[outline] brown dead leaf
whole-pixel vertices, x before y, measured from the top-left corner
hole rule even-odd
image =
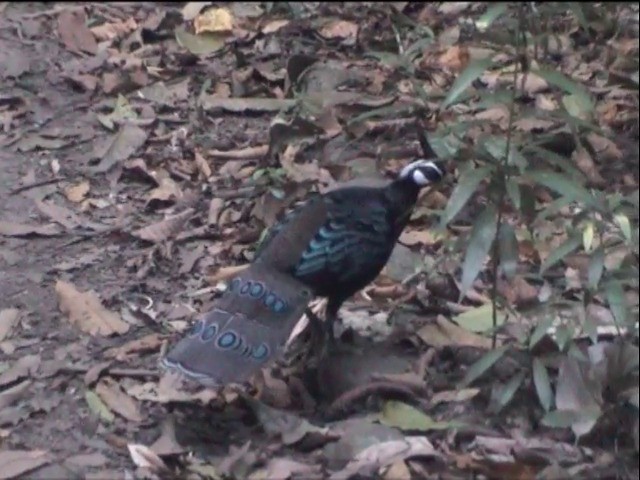
[[[120,385],[111,378],[104,378],[95,386],[95,392],[109,408],[109,409],[126,419],[133,422],[141,422],[144,418],[141,413],[137,404],[134,400],[121,390]]]
[[[122,345],[110,349],[105,352],[105,356],[109,358],[114,358],[119,361],[127,361],[135,355],[139,356],[140,353],[151,352],[155,353],[160,349],[163,339],[158,333],[153,333],[137,339],[132,340]]]
[[[128,444],[127,446],[132,460],[135,465],[142,468],[146,468],[157,473],[164,472],[168,472],[169,470],[161,458],[148,447],[140,444]]]
[[[466,402],[470,400],[476,396],[480,392],[480,388],[466,388],[458,390],[453,390],[441,391],[434,394],[430,401],[430,405],[434,406],[440,403],[462,402]]]
[[[85,52],[94,55],[97,53],[98,45],[93,35],[86,25],[87,20],[84,11],[71,11],[67,10],[62,12],[58,17],[58,33],[65,46],[69,51],[76,52]]]
[[[15,326],[19,322],[20,316],[20,310],[15,308],[9,308],[0,310],[0,341],[4,340],[5,338],[9,338],[12,331]]]
[[[60,235],[62,232],[59,226],[54,224],[42,225],[31,225],[0,221],[0,236],[18,237],[34,235],[39,236],[53,236]]]
[[[178,233],[183,230],[182,228],[192,215],[194,210],[189,208],[178,214],[169,217],[159,222],[147,226],[131,232],[132,235],[143,240],[154,242],[161,242],[173,237]]]
[[[162,422],[162,431],[161,436],[149,447],[153,452],[160,456],[175,455],[183,453],[188,449],[181,446],[176,439],[174,420],[173,417],[167,417]]]
[[[0,479],[10,479],[18,477],[49,463],[53,460],[47,451],[39,450],[6,450],[0,452],[0,464],[2,467],[0,470]]]
[[[159,186],[150,191],[147,197],[146,205],[148,206],[155,202],[174,202],[182,198],[183,194],[178,184],[170,177],[159,178]]]
[[[218,391],[211,389],[200,389],[192,393],[181,387],[182,380],[179,375],[168,372],[160,378],[159,382],[136,383],[127,386],[126,390],[128,394],[137,399],[143,401],[150,401],[159,403],[185,402],[189,403],[198,402],[199,404],[206,405],[218,398]]]
[[[233,113],[256,112],[277,112],[284,108],[294,106],[295,100],[288,99],[266,98],[224,98],[213,95],[202,95],[200,98],[200,104],[205,111],[210,112],[228,111]]]
[[[435,322],[427,324],[418,330],[417,334],[425,343],[434,347],[457,346],[468,346],[486,349],[491,348],[491,340],[476,334],[451,322],[441,315],[438,315]]]
[[[455,72],[462,71],[468,65],[470,58],[468,47],[461,47],[455,44],[440,56],[439,61],[441,65]]]
[[[78,291],[72,284],[59,280],[56,284],[55,289],[58,296],[59,303],[59,307],[62,313],[66,314],[70,322],[85,332],[94,335],[108,336],[109,335],[126,333],[129,329],[129,325],[121,320],[119,316],[103,307],[97,294],[93,291],[83,292]]]
[[[88,179],[77,184],[69,186],[64,190],[65,195],[68,200],[75,203],[78,203],[83,201],[90,190],[90,184]]]
[[[248,480],[271,479],[279,479],[286,480],[292,478],[322,478],[321,467],[319,464],[308,464],[295,461],[289,458],[271,458],[264,468],[253,473]]]
[[[36,200],[35,203],[39,211],[67,229],[70,230],[75,228],[83,223],[79,216],[70,210],[64,207],[50,203]]]
[[[100,159],[99,163],[92,170],[97,173],[105,173],[115,165],[120,162],[126,160],[145,144],[148,135],[145,131],[136,125],[128,124],[124,124],[116,134],[110,138],[101,146],[98,146],[91,157]]]
[[[208,163],[204,157],[196,150],[194,153],[194,160],[198,169],[203,179],[203,180],[207,180],[211,177],[212,173],[211,169]]]
[[[435,240],[433,233],[429,230],[413,230],[409,231],[405,230],[399,238],[399,242],[409,246],[420,244],[425,245],[432,245]]]
[[[318,32],[321,36],[327,39],[338,39],[342,40],[342,43],[346,45],[354,45],[356,42],[359,28],[357,24],[349,21],[339,19],[331,21],[324,25]]]
[[[594,186],[604,186],[606,182],[600,174],[598,169],[593,159],[589,153],[585,148],[579,147],[573,151],[572,157],[575,162],[577,167],[585,174],[589,181]]]
[[[529,303],[535,301],[538,296],[539,288],[536,287],[527,282],[526,279],[519,275],[516,275],[513,279],[507,280],[501,277],[498,280],[498,285],[497,285],[499,293],[504,296],[509,303],[516,306]]]
[[[287,146],[280,159],[283,168],[291,180],[298,183],[309,181],[319,182],[331,186],[335,185],[335,181],[326,169],[320,167],[317,162],[307,163],[296,163],[295,158],[301,146],[291,144]]]
[[[136,21],[133,17],[130,17],[126,20],[113,23],[105,23],[101,25],[93,27],[90,30],[98,41],[104,41],[124,38],[124,37],[138,28],[138,25]]]
[[[276,20],[268,21],[262,28],[262,33],[266,35],[267,34],[274,33],[276,32],[285,26],[289,24],[289,20],[280,19]]]
[[[198,15],[194,20],[194,27],[196,35],[206,32],[218,33],[231,32],[233,28],[234,19],[230,11],[224,8],[213,8],[207,10],[203,13]]]

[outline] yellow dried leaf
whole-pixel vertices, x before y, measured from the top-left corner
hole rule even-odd
[[[64,190],[66,198],[70,201],[76,203],[83,201],[90,189],[90,182],[85,180],[76,185],[72,185],[68,187]]]
[[[198,34],[205,32],[212,32],[216,33],[225,32],[230,32],[233,27],[233,18],[231,13],[227,9],[221,8],[213,8],[215,9],[210,9],[199,15],[195,18],[194,23],[195,33]]]

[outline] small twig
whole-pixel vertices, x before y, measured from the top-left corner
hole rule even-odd
[[[42,186],[59,182],[65,179],[61,177],[55,177],[49,179],[32,182],[21,186],[14,189],[9,192],[10,195],[14,195],[30,189]]]
[[[106,368],[101,375],[106,375],[106,374],[118,377],[130,377],[135,378],[148,377],[152,377],[156,378],[160,376],[160,370],[137,369],[117,368]],[[88,366],[68,365],[60,369],[60,371],[68,373],[85,373],[92,367]]]
[[[492,337],[492,349],[496,349],[497,339],[497,310],[498,282],[500,249],[499,242],[500,229],[504,216],[506,193],[506,185],[509,179],[509,174],[506,172],[512,141],[515,118],[515,107],[518,90],[518,76],[519,70],[518,66],[522,67],[520,60],[520,52],[527,52],[523,49],[522,40],[526,41],[522,29],[524,21],[524,4],[518,5],[518,29],[516,33],[516,47],[515,51],[516,59],[513,75],[513,86],[510,105],[509,106],[509,119],[505,153],[504,158],[498,166],[500,185],[498,198],[496,202],[498,213],[496,221],[496,237],[493,244],[492,253],[492,275],[493,279],[491,291],[492,317],[492,324],[493,328]],[[522,86],[524,86],[525,76],[523,76]]]
[[[227,151],[215,150],[210,150],[206,153],[213,157],[227,159],[243,160],[263,157],[268,153],[269,145],[260,145],[253,147],[248,147],[243,149]]]
[[[376,394],[386,394],[401,395],[410,398],[416,398],[413,390],[405,385],[387,381],[379,381],[356,387],[344,393],[334,400],[324,413],[330,418],[334,418],[341,412],[345,411],[349,406],[366,397]]]

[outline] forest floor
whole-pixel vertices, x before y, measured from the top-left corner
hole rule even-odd
[[[210,27],[227,20],[201,17],[199,6],[155,3],[47,4],[0,2],[0,466],[0,478],[121,478],[166,477],[182,471],[191,478],[346,478],[376,475],[382,478],[466,478],[475,473],[490,478],[638,478],[637,407],[623,405],[575,443],[576,421],[561,427],[544,426],[533,383],[519,368],[517,355],[498,365],[480,383],[458,387],[466,369],[492,345],[479,327],[464,329],[450,319],[468,312],[467,321],[486,317],[490,284],[484,276],[459,306],[457,289],[461,260],[449,252],[435,279],[416,276],[416,263],[430,264],[465,232],[478,211],[471,202],[445,240],[428,229],[455,187],[455,180],[424,196],[385,273],[363,294],[358,294],[342,309],[343,322],[374,339],[394,334],[384,347],[362,340],[365,353],[337,355],[319,368],[318,381],[309,381],[303,367],[266,373],[258,380],[259,404],[233,393],[179,388],[156,368],[161,350],[215,301],[215,287],[247,261],[263,230],[279,213],[314,190],[323,191],[353,177],[393,173],[422,151],[405,102],[413,88],[390,58],[369,55],[406,31],[392,28],[383,6],[291,4],[291,12],[265,12],[258,4],[238,3],[231,10],[236,26],[224,35],[192,35],[194,19]],[[480,15],[466,2],[445,7],[396,4],[410,19],[430,25],[440,40],[415,65],[436,88],[451,84],[468,59],[456,17]],[[638,188],[637,110],[624,92],[610,98],[602,85],[599,93],[617,104],[598,103],[599,116],[635,110],[635,132],[617,124],[600,144],[618,159],[577,165],[592,182],[624,194]],[[272,123],[277,113],[291,107],[290,85],[304,85],[319,114],[295,113],[285,128]],[[499,292],[517,305],[542,296],[542,285],[521,278]],[[495,108],[481,120],[506,127],[504,111]],[[388,115],[347,123],[362,113],[388,107]],[[630,310],[637,315],[637,290],[626,292]],[[372,387],[371,372],[378,372],[387,388]],[[632,57],[637,36],[620,43]],[[518,394],[503,396],[516,377]],[[542,123],[531,126],[531,134],[549,127]]]

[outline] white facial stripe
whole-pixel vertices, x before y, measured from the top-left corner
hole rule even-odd
[[[429,181],[422,172],[418,169],[417,169],[413,171],[413,179],[416,184],[420,186],[424,186],[430,183]]]
[[[414,181],[420,185],[425,185],[429,183],[428,179],[425,178],[424,174],[417,169],[417,167],[430,168],[438,172],[439,176],[442,177],[444,176],[442,171],[433,161],[429,161],[422,159],[413,162],[404,167],[401,171],[399,177],[402,178],[407,178],[410,174]],[[422,179],[423,183],[419,183],[418,179]],[[420,177],[416,176],[419,172]]]

